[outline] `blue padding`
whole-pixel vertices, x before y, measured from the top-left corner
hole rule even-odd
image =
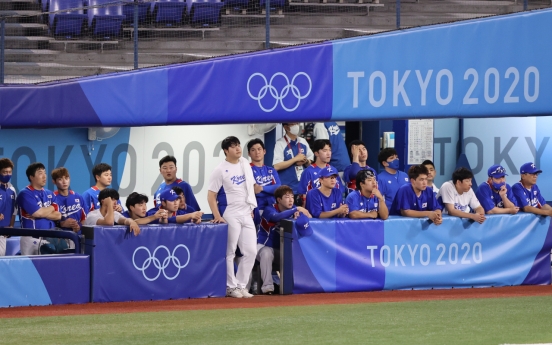
[[[86,249],[91,254],[92,266],[92,293],[94,302],[142,300],[159,300],[224,296],[226,291],[226,267],[227,225],[205,223],[200,225],[141,226],[141,233],[137,236],[130,234],[125,226],[84,228],[83,232],[88,239]]]
[[[38,271],[33,264],[32,260],[28,257],[0,257],[0,307],[39,305],[48,305],[52,303],[51,299]]]

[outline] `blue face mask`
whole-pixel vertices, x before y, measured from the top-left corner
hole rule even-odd
[[[4,183],[5,184],[9,182],[12,176],[11,174],[9,175],[0,175],[0,182]]]
[[[399,159],[396,159],[390,162],[388,162],[389,166],[389,168],[396,170],[400,169],[399,168]]]
[[[496,183],[492,182],[492,185],[494,189],[498,191],[499,189],[500,191],[501,187],[505,185],[506,183],[504,182],[500,183]]]

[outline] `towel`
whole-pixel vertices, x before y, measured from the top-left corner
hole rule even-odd
[[[254,185],[256,182],[254,178],[253,172],[251,168],[250,163],[246,158],[240,156],[240,163],[243,169],[245,174],[247,195],[247,202],[253,211],[257,206],[257,202],[254,190]]]

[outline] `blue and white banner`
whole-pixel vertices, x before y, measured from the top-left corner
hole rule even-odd
[[[529,214],[520,214],[511,216],[492,215],[482,224],[446,215],[442,225],[436,226],[423,219],[392,217],[386,221],[376,220],[311,220],[313,235],[299,238],[294,232],[293,257],[294,293],[361,291],[400,289],[416,289],[503,286],[529,284],[551,284],[550,253],[552,246],[552,231],[549,217],[542,217]]]
[[[552,113],[552,85],[546,81],[552,79],[552,41],[534,36],[534,32],[552,32],[552,9],[535,11],[412,29],[296,47],[224,57],[191,63],[79,79],[35,86],[9,86],[0,88],[0,124],[1,128],[117,126],[155,126],[189,124],[259,123],[291,121],[366,120],[401,118],[419,118],[478,117],[547,115]]]
[[[91,251],[92,269],[92,302],[159,300],[212,297],[224,297],[226,292],[226,262],[227,226],[211,224],[193,225],[142,226],[139,236],[129,233],[126,227],[94,227],[93,248],[87,247]]]

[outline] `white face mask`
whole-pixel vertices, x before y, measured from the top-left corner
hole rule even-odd
[[[292,125],[294,126],[290,126],[289,132],[294,135],[298,135],[299,133],[299,129],[300,131],[299,125]]]

